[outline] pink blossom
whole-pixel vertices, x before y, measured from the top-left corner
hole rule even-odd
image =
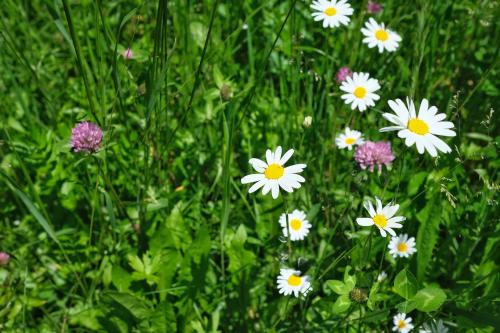
[[[355,154],[355,159],[359,164],[362,169],[367,169],[368,167],[370,171],[373,172],[375,166],[378,166],[378,170],[380,173],[383,165],[389,168],[391,167],[392,162],[395,158],[392,151],[390,143],[381,141],[379,142],[374,142],[368,141],[363,144],[357,147]]]
[[[122,52],[124,53],[122,54],[125,59],[132,59],[134,55],[134,54],[131,48],[128,48]]]
[[[10,255],[5,252],[0,252],[0,266],[4,266],[7,265],[10,260]]]
[[[86,121],[78,124],[72,129],[71,144],[72,147],[75,152],[79,152],[81,151],[91,153],[95,152],[99,149],[102,140],[103,134],[102,130],[95,124],[91,122]]]
[[[351,77],[353,74],[351,70],[346,66],[342,67],[341,67],[336,74],[336,80],[339,84],[340,83],[346,79],[347,77]]]
[[[376,14],[380,12],[382,9],[382,5],[376,2],[369,0],[367,6],[367,11],[372,14]]]

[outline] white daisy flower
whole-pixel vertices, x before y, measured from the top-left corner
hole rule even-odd
[[[416,248],[415,237],[408,238],[408,234],[403,234],[398,236],[392,237],[390,242],[388,246],[390,254],[395,258],[400,257],[408,257],[417,251]]]
[[[306,215],[303,211],[295,210],[290,214],[288,214],[288,218],[290,231],[290,240],[293,241],[302,240],[308,235],[311,225],[307,219],[306,221]],[[286,213],[284,213],[280,217],[279,222],[283,230],[284,237],[288,237],[288,230],[286,222]]]
[[[394,326],[392,330],[395,331],[402,333],[406,333],[412,330],[414,326],[411,324],[412,318],[410,317],[406,318],[406,314],[402,313],[399,313],[393,317]]]
[[[420,105],[418,115],[417,115],[414,103],[411,99],[407,98],[407,105],[405,105],[401,99],[387,101],[395,114],[387,113],[382,114],[384,118],[396,125],[379,129],[382,132],[398,130],[398,137],[405,139],[405,144],[409,147],[416,143],[418,152],[422,155],[426,149],[432,157],[437,157],[437,150],[445,153],[451,152],[451,148],[443,141],[435,135],[452,137],[457,134],[452,130],[454,123],[447,121],[443,121],[447,116],[443,113],[437,113],[438,109],[434,106],[429,107],[429,103],[427,99],[423,99]]]
[[[380,95],[373,93],[381,88],[377,79],[370,78],[368,73],[354,73],[351,77],[347,77],[339,88],[346,93],[340,97],[345,100],[345,104],[351,104],[351,109],[353,110],[357,108],[362,112],[366,110],[370,106],[374,106],[376,101],[380,99]]]
[[[341,149],[348,148],[348,150],[352,150],[353,145],[359,145],[364,143],[364,139],[362,137],[363,134],[361,132],[354,130],[350,130],[350,128],[346,126],[345,132],[338,135],[336,139],[335,140],[336,145]]]
[[[364,226],[368,226],[375,225],[380,231],[382,237],[386,237],[386,232],[393,236],[397,236],[392,228],[402,228],[402,225],[398,222],[404,221],[406,217],[400,216],[394,216],[399,208],[399,204],[393,205],[389,204],[384,207],[383,208],[382,203],[379,198],[376,198],[376,208],[375,210],[371,202],[367,200],[364,204],[364,208],[367,210],[370,215],[370,218],[357,218],[356,221],[359,225]]]
[[[383,53],[384,49],[390,52],[394,52],[398,47],[402,39],[398,34],[386,28],[384,24],[378,24],[372,17],[365,23],[365,27],[361,29],[361,31],[365,37],[363,40],[363,43],[367,44],[369,48],[378,47],[379,53]]]
[[[301,276],[301,272],[291,269],[280,269],[280,274],[277,279],[278,287],[280,294],[289,295],[293,293],[295,297],[299,297],[300,292],[305,296],[306,296],[308,292],[312,290],[311,284],[308,276]]]
[[[386,279],[387,277],[387,275],[385,271],[381,271],[378,275],[377,277],[377,281],[381,282],[382,281]]]
[[[293,149],[288,150],[282,157],[282,149],[279,145],[274,153],[269,148],[266,152],[266,162],[255,158],[250,159],[249,162],[258,173],[245,176],[241,180],[242,184],[255,183],[249,188],[249,193],[252,193],[263,187],[262,194],[265,195],[271,191],[273,199],[278,198],[280,187],[287,192],[292,192],[301,187],[300,183],[305,182],[304,178],[298,174],[306,168],[306,164],[296,164],[285,168],[284,165],[294,153]]]
[[[312,14],[314,21],[323,21],[323,27],[325,28],[329,27],[333,28],[342,25],[347,25],[350,20],[349,16],[353,14],[353,10],[349,3],[345,0],[318,0],[313,2],[311,8],[315,10]]]

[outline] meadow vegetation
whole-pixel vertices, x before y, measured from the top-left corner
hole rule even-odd
[[[498,118],[499,106],[500,1],[496,0],[412,1],[385,0],[379,13],[367,12],[367,1],[349,1],[354,11],[348,24],[326,29],[312,18],[311,0],[258,1],[182,0],[2,0],[0,8],[0,248],[0,332],[392,332],[394,315],[403,314],[412,318],[413,331],[448,332],[494,332],[500,328],[500,258]],[[396,133],[378,131],[392,125],[382,114],[392,112],[387,101],[410,97],[418,106],[425,98],[454,124],[455,137],[441,137],[452,150],[434,157],[406,144]],[[291,193],[281,190],[278,197],[248,192],[250,186],[240,181],[254,172],[250,158],[265,159],[267,151],[295,149],[287,165],[307,164],[299,170],[305,180]],[[396,232],[415,238],[415,252],[407,257],[394,257],[389,250],[391,236],[382,237],[376,227],[359,226],[357,218],[371,218],[364,206],[377,198],[385,205],[400,205],[396,215],[407,218]],[[336,74],[342,66],[378,79],[380,99],[361,113],[345,103]],[[362,132],[364,140],[389,142],[391,151],[381,168],[361,168],[354,149],[340,149],[335,140],[347,127]],[[364,44],[361,30],[370,17],[402,36],[395,52],[381,52]],[[71,140],[73,127],[87,120],[102,129],[102,140],[95,151],[77,151]],[[311,288],[295,295],[281,295],[276,281],[283,268],[306,274]],[[311,227],[301,241],[287,238],[287,219],[280,224],[280,215],[297,210],[304,211]]]

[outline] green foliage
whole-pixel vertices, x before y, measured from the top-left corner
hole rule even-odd
[[[412,299],[415,303],[416,308],[420,311],[425,312],[430,312],[435,311],[439,309],[446,299],[446,294],[438,287],[427,287],[420,290],[416,293]]]
[[[0,252],[10,253],[10,262],[0,265],[0,331],[9,333],[106,332],[387,332],[392,329],[392,316],[400,311],[413,319],[416,331],[439,322],[453,332],[493,332],[497,329],[500,231],[498,200],[500,166],[498,124],[499,101],[498,1],[384,1],[381,13],[368,14],[365,1],[349,1],[354,9],[350,24],[328,30],[311,18],[311,1],[225,1],[135,0],[27,1],[3,0],[0,9]],[[418,102],[425,97],[455,125],[456,137],[441,137],[453,150],[433,158],[405,145],[396,133],[378,131],[389,124],[381,114],[390,111],[387,101],[408,96]],[[302,187],[275,200],[258,192],[250,194],[240,178],[255,172],[248,162],[251,157],[264,158],[266,150],[278,147],[295,150],[289,164],[306,163]],[[368,215],[361,204],[374,196],[400,205],[397,214],[407,218],[397,233],[415,237],[417,252],[408,258],[393,258],[376,227],[360,227],[355,218]],[[391,167],[372,172],[359,168],[351,151],[338,149],[334,141],[346,126],[361,131],[366,141],[390,141],[395,157]],[[344,65],[378,79],[381,86],[375,106],[360,114],[345,104],[334,74]],[[362,44],[361,27],[370,16],[403,36],[397,51],[383,54]],[[69,148],[72,128],[80,121],[95,121],[105,131],[101,149],[94,154],[76,153]],[[309,277],[313,289],[305,297],[282,296],[276,288],[280,268],[296,269]],[[278,222],[284,210],[304,210],[312,226],[305,240],[288,242]],[[129,47],[134,54],[130,60],[122,56]],[[303,126],[305,116],[313,117],[311,125]],[[384,270],[386,279],[376,277]]]
[[[415,277],[411,272],[404,268],[394,279],[394,283],[393,290],[402,297],[408,300],[409,299],[413,298],[418,289],[418,283]]]

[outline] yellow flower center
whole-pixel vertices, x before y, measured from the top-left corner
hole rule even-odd
[[[362,98],[366,96],[367,92],[365,88],[363,87],[357,87],[354,91],[354,95],[358,98]]]
[[[406,326],[406,325],[405,321],[401,320],[399,320],[398,323],[398,328],[401,329],[405,328]]]
[[[335,8],[331,7],[330,7],[325,10],[324,9],[324,13],[328,16],[332,16],[336,15],[337,11]]]
[[[387,40],[389,36],[386,30],[382,29],[380,29],[376,31],[375,34],[376,39],[383,42]]]
[[[297,276],[293,274],[288,278],[288,284],[292,286],[300,286],[301,284],[301,277]]]
[[[290,221],[290,227],[294,230],[296,231],[300,229],[302,224],[301,220],[297,219],[294,219]]]
[[[407,252],[408,248],[407,244],[403,242],[401,243],[399,243],[397,247],[398,251],[401,252]]]
[[[356,139],[352,138],[347,138],[346,137],[345,142],[347,145],[351,145],[355,143]]]
[[[385,216],[380,214],[376,214],[372,219],[375,225],[376,225],[381,228],[383,228],[387,226],[387,220]]]
[[[274,163],[268,166],[265,171],[264,174],[267,179],[278,179],[282,177],[284,173],[284,168],[278,164]]]
[[[429,128],[428,124],[424,121],[420,119],[416,118],[414,118],[409,120],[407,126],[410,131],[419,135],[425,135],[429,133]]]

